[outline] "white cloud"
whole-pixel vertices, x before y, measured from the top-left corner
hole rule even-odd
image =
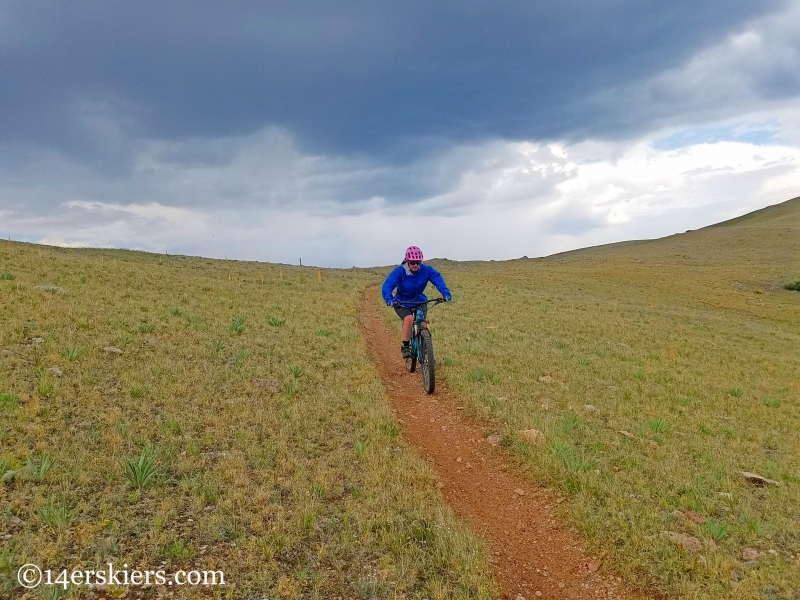
[[[303,154],[286,131],[268,129],[248,137],[181,143],[139,142],[128,175],[108,177],[54,155],[35,156],[22,166],[27,173],[41,173],[29,187],[13,177],[0,184],[0,235],[65,245],[112,246],[223,257],[336,266],[390,264],[398,259],[406,245],[422,245],[427,255],[466,260],[538,256],[584,246],[630,239],[656,237],[703,226],[800,195],[800,148],[781,144],[722,141],[665,149],[657,143],[669,132],[661,131],[634,142],[545,143],[496,140],[457,146],[398,167],[365,158]]]
[[[40,243],[70,247],[124,247],[134,249],[162,251],[169,248],[193,243],[211,233],[206,216],[187,208],[168,207],[153,203],[145,205],[115,205],[106,203],[75,200],[64,203],[55,213],[37,216],[29,215],[16,215],[13,221],[28,237],[40,233],[34,239]]]

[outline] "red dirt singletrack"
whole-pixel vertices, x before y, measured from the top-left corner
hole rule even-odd
[[[647,597],[631,591],[613,575],[601,561],[586,554],[581,538],[557,518],[555,506],[561,501],[554,492],[537,486],[522,474],[514,472],[504,450],[492,447],[487,441],[483,425],[460,413],[457,400],[440,381],[433,396],[425,394],[419,372],[408,373],[399,353],[399,334],[388,326],[381,312],[377,288],[370,288],[360,309],[360,320],[370,354],[377,366],[405,439],[434,467],[447,502],[460,517],[483,537],[489,549],[495,578],[503,598],[512,600],[555,599],[594,599],[643,600]]]

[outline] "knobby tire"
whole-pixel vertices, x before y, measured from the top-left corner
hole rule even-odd
[[[433,394],[435,387],[435,365],[432,340],[430,331],[426,329],[422,329],[419,339],[420,349],[422,375],[424,387],[427,394]]]

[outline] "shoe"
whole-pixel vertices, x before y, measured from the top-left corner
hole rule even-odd
[[[401,348],[401,354],[403,359],[410,359],[411,357],[411,350],[409,345],[402,345]]]

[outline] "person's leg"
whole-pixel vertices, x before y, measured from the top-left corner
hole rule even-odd
[[[395,311],[402,320],[401,338],[402,336],[401,354],[404,359],[410,357],[410,340],[411,330],[413,323],[413,316],[407,307],[395,307]]]
[[[410,341],[411,333],[413,322],[413,316],[409,314],[403,318],[401,337],[404,344],[408,344]]]

